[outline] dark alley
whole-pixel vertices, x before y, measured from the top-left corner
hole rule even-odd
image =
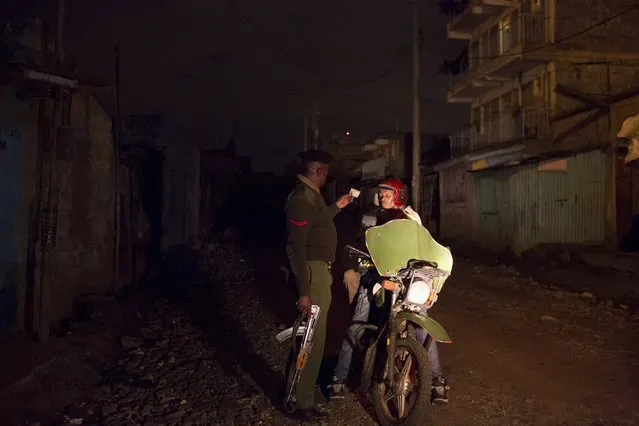
[[[301,2],[266,2],[262,0],[155,1],[9,0],[0,9],[0,426],[135,425],[422,425],[639,425],[639,46],[639,5],[625,0],[305,0]]]

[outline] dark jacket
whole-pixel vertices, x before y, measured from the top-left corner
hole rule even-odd
[[[407,219],[406,215],[399,209],[387,209],[378,208],[378,210],[374,212],[376,219],[376,226],[380,226],[390,221],[400,219]],[[379,276],[376,271],[372,270],[362,276],[361,285],[370,290],[378,280]],[[362,227],[358,236],[355,247],[363,251],[368,253],[365,241],[365,233],[368,228],[363,226]],[[355,268],[356,264],[354,262],[351,268]]]

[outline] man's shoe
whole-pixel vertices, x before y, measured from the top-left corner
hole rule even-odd
[[[292,419],[300,421],[312,421],[321,420],[327,418],[329,414],[325,410],[321,410],[316,407],[305,409],[298,409],[294,411],[291,415]]]
[[[432,384],[431,395],[431,403],[444,404],[448,403],[448,394],[449,386],[447,385],[447,381],[444,377],[440,376],[440,377],[433,378]]]
[[[332,382],[328,387],[330,398],[330,400],[340,400],[345,398],[346,385],[344,380],[338,379],[334,376]]]

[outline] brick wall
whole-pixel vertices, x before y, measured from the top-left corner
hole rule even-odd
[[[571,37],[560,43],[559,47],[565,49],[588,50],[598,52],[639,52],[639,46],[636,42],[639,38],[639,27],[636,23],[639,19],[639,10],[636,9],[617,18],[605,24],[574,37],[570,36],[611,17],[628,8],[633,2],[625,0],[573,0],[569,1],[555,0],[556,17],[555,34],[555,40]]]

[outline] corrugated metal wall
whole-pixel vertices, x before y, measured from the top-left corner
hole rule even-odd
[[[567,169],[563,171],[539,171],[536,165],[527,166],[516,169],[508,178],[507,195],[511,200],[509,208],[502,210],[502,222],[511,222],[513,230],[510,246],[518,253],[531,248],[540,243],[588,243],[605,241],[605,176],[610,167],[608,157],[600,151],[591,151],[568,159]]]
[[[478,236],[481,244],[489,247],[493,247],[497,248],[503,245],[504,242],[502,236],[503,235],[501,222],[503,209],[501,208],[499,200],[498,175],[494,173],[480,175],[477,180],[477,202],[479,219],[478,226]]]
[[[477,241],[480,245],[498,250],[511,247],[514,229],[513,216],[509,213],[512,207],[511,202],[511,195],[509,189],[511,172],[507,170],[496,170],[488,172],[476,173],[476,202],[477,210],[475,214],[477,218]]]
[[[470,241],[475,239],[477,224],[477,218],[475,202],[475,176],[467,172],[464,163],[439,171],[440,205],[440,213],[441,223],[440,228],[441,236],[445,239],[453,240]]]
[[[606,200],[606,176],[610,169],[610,157],[598,150],[567,158],[567,170],[540,171],[538,164],[471,174],[467,172],[463,164],[440,171],[441,217],[441,233],[444,238],[458,240],[472,240],[483,246],[495,249],[510,249],[518,254],[542,243],[600,243],[606,240],[605,204]],[[639,212],[639,196],[634,198],[635,212]]]

